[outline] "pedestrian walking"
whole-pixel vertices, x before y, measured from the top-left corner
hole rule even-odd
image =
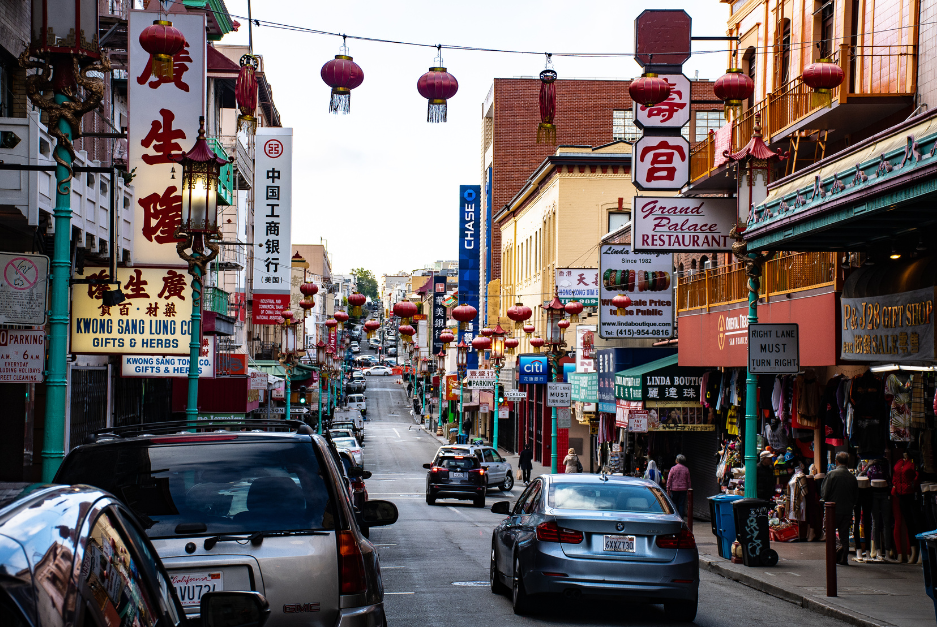
[[[522,478],[526,486],[529,483],[531,477],[533,453],[530,443],[528,442],[520,453],[518,465],[522,472]]]
[[[563,462],[565,466],[565,473],[581,473],[583,469],[574,448],[568,448],[568,455],[564,458]]]
[[[685,456],[681,454],[676,456],[676,464],[670,469],[667,479],[666,488],[679,513],[682,517],[686,518],[687,491],[692,487],[689,470],[685,464],[686,460]]]
[[[835,518],[834,522],[841,546],[837,555],[837,563],[848,566],[849,538],[849,531],[851,526],[854,507],[858,497],[858,482],[856,478],[847,467],[849,456],[844,450],[835,456],[836,468],[825,476],[823,481],[821,493],[821,500],[825,502],[833,502],[835,506]]]
[[[756,492],[759,499],[769,501],[775,493],[777,481],[774,470],[772,453],[769,451],[762,451],[757,469],[756,480]]]
[[[662,486],[664,482],[663,476],[657,467],[655,460],[650,460],[643,476],[643,478],[655,482],[658,486]]]

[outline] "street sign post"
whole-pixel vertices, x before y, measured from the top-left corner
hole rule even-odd
[[[571,384],[565,383],[552,382],[547,384],[547,407],[569,407],[571,403]]]
[[[524,391],[513,389],[509,390],[506,390],[505,395],[506,400],[511,401],[521,401],[527,399],[527,393]]]
[[[44,379],[45,330],[22,330],[0,329],[0,383],[42,383]]]
[[[799,333],[798,324],[783,324],[753,323],[748,326],[748,363],[749,371],[754,374],[796,374],[799,370]]]
[[[466,389],[475,389],[494,390],[496,379],[496,374],[494,370],[488,369],[480,369],[476,370],[467,370]]]
[[[0,324],[44,325],[46,320],[49,262],[48,256],[16,253],[0,253],[0,318]]]

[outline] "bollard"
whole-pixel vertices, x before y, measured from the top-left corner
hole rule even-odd
[[[687,492],[686,509],[687,514],[686,517],[686,522],[688,529],[692,534],[693,530],[693,492],[692,488],[688,488]]]
[[[831,502],[825,502],[825,519],[826,549],[827,597],[837,597],[836,548],[835,511],[835,503]],[[848,538],[842,541],[848,542]]]

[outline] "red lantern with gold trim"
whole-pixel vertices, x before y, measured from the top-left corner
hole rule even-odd
[[[823,58],[805,68],[802,77],[803,82],[812,89],[811,102],[811,107],[830,107],[832,100],[832,90],[842,84],[844,80],[844,71],[830,59]]]
[[[627,315],[627,308],[632,305],[632,300],[628,295],[619,293],[613,298],[611,303],[616,309],[615,314],[621,316]]]
[[[254,115],[257,107],[257,98],[258,86],[256,76],[256,72],[259,66],[259,58],[251,54],[244,54],[239,61],[240,69],[236,83],[235,94],[239,112],[237,120],[237,131],[244,127],[249,133],[254,133],[256,129],[256,119]]]
[[[477,311],[475,307],[467,304],[461,304],[452,310],[452,317],[460,323],[460,330],[464,331],[469,329],[469,323],[475,319],[477,315]]]
[[[150,54],[151,59],[150,63],[152,75],[159,80],[173,81],[173,56],[182,51],[186,43],[183,34],[173,26],[172,22],[167,20],[156,20],[152,25],[143,30],[139,38],[140,43],[143,49]]]
[[[442,61],[441,47],[437,45],[438,51],[436,64],[420,77],[417,84],[418,92],[428,101],[427,122],[439,123],[447,121],[447,101],[456,95],[458,88],[458,82],[454,76],[448,72]]]
[[[629,94],[632,100],[647,107],[653,106],[665,101],[669,97],[671,89],[669,83],[654,73],[650,72],[645,72],[642,77],[631,82],[629,86]]]
[[[743,102],[752,96],[754,89],[754,81],[739,68],[728,68],[725,74],[718,79],[714,85],[713,90],[716,97],[723,101],[726,120],[737,119],[742,111]]]
[[[529,341],[532,347],[534,353],[539,353],[541,348],[545,345],[545,340],[538,335],[537,335],[532,338]]]
[[[300,285],[300,290],[303,295],[309,297],[313,296],[317,294],[319,289],[315,283],[304,283]]]
[[[439,336],[439,340],[443,345],[443,350],[448,350],[449,344],[455,340],[455,337],[453,333],[446,328]]]
[[[352,57],[346,54],[337,54],[335,58],[325,63],[321,69],[320,74],[323,81],[332,88],[329,108],[329,112],[346,114],[350,113],[350,101],[351,91],[363,83],[363,71],[358,64],[354,62]],[[342,52],[347,52],[347,48],[343,45]]]
[[[579,323],[579,314],[583,311],[583,307],[582,303],[577,300],[571,300],[565,305],[565,309],[566,313],[570,316],[569,321],[572,323]]]
[[[486,350],[488,350],[491,346],[491,340],[489,337],[481,336],[476,336],[472,341],[472,346],[475,350],[480,352]]]
[[[348,302],[352,307],[352,315],[359,319],[362,314],[361,307],[367,301],[367,297],[359,292],[355,292],[348,296]]]
[[[513,337],[509,337],[504,340],[505,352],[508,354],[513,355],[515,351],[519,344],[519,340]]]

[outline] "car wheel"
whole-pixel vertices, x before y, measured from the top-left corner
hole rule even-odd
[[[529,597],[526,593],[520,573],[520,560],[515,555],[512,582],[512,606],[513,612],[517,615],[524,615],[529,614],[531,610]]]
[[[697,614],[698,602],[698,597],[691,600],[677,600],[664,603],[665,615],[667,619],[677,622],[692,622],[695,618]]]
[[[508,590],[501,580],[501,574],[497,571],[496,550],[493,545],[491,551],[490,574],[490,588],[492,593],[500,595],[505,594]]]
[[[505,479],[500,486],[500,490],[505,492],[509,491],[513,488],[514,484],[514,476],[509,472],[505,475]]]
[[[484,508],[485,506],[485,499],[484,495],[479,497],[474,497],[473,502],[474,506],[480,508]]]
[[[436,500],[436,498],[428,494],[426,496],[426,503],[430,505],[434,505]]]

